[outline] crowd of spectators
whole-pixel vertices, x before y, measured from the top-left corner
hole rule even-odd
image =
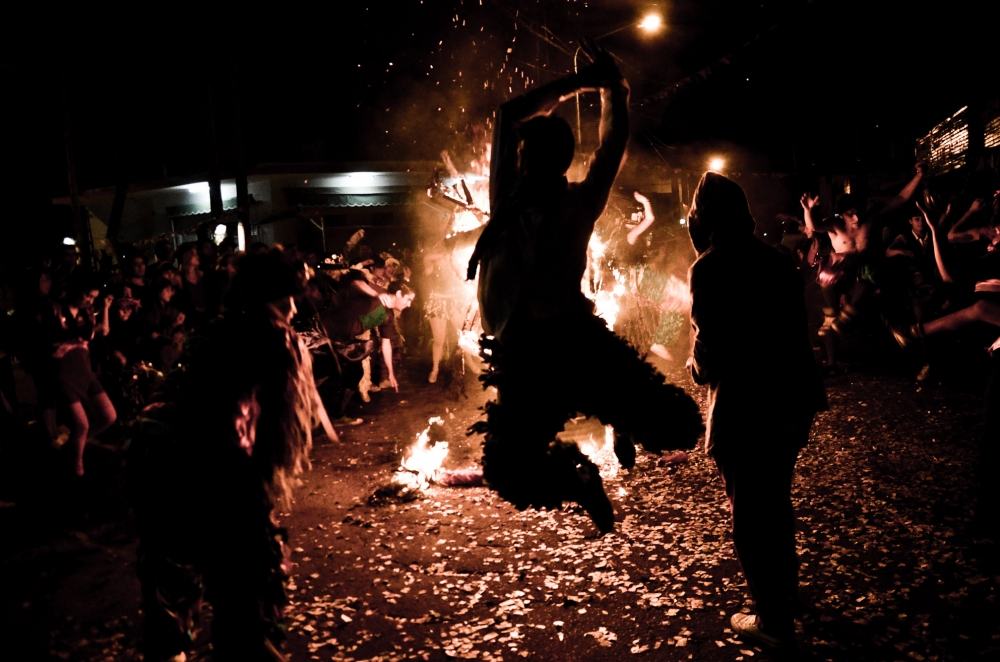
[[[60,245],[50,259],[17,273],[6,272],[0,291],[0,395],[8,419],[17,411],[14,359],[31,379],[37,398],[37,423],[56,447],[65,447],[73,473],[84,474],[83,448],[117,421],[109,435],[133,422],[157,383],[183,366],[190,347],[222,312],[242,255],[234,238],[206,238],[184,243],[163,239],[147,247],[118,244],[115,258],[86,269],[75,244]],[[997,185],[980,176],[946,197],[921,164],[897,194],[872,205],[849,193],[827,202],[808,192],[801,196],[802,218],[787,222],[778,249],[792,255],[813,291],[815,345],[828,373],[845,370],[842,350],[856,334],[873,330],[899,342],[914,359],[920,381],[931,373],[943,335],[960,330],[995,350],[1000,318],[1000,197]],[[383,389],[399,390],[400,362],[408,344],[424,341],[433,359],[427,381],[437,382],[447,337],[452,346],[473,318],[465,303],[475,295],[454,286],[453,246],[419,252],[403,249],[395,255],[375,250],[360,231],[332,258],[288,248],[281,249],[310,270],[293,323],[313,354],[319,390],[335,425],[358,424],[358,406]],[[685,324],[684,301],[669,306],[661,301],[684,276],[643,279],[641,284],[658,287],[652,312],[633,308],[623,296],[618,331],[645,352],[683,355],[678,330]],[[632,252],[641,248],[649,266],[633,271],[657,275],[656,265],[675,257],[686,265],[688,258],[679,247],[639,242],[654,218],[648,201],[637,195],[646,212],[627,239]],[[413,277],[422,285],[421,310],[401,315],[414,301]],[[246,252],[264,253],[272,248],[255,243]],[[835,212],[820,219],[825,204]]]
[[[245,253],[237,251],[236,239],[205,239],[178,244],[168,238],[157,241],[148,255],[140,245],[117,244],[114,259],[87,266],[74,242],[65,241],[52,258],[16,273],[6,272],[2,280],[3,314],[0,318],[0,387],[5,425],[18,418],[18,405],[15,360],[30,379],[37,400],[36,419],[54,447],[64,449],[70,470],[77,476],[85,475],[84,448],[100,436],[123,439],[152,394],[175,371],[184,370],[187,359],[207,330],[227,309],[230,288]],[[370,402],[372,391],[398,389],[403,338],[400,313],[409,307],[416,296],[408,283],[413,270],[390,253],[376,253],[359,232],[345,247],[344,254],[325,259],[290,247],[251,245],[246,254],[282,251],[285,259],[304,265],[302,294],[297,298],[293,323],[313,355],[317,385],[335,426],[361,423],[351,402]]]
[[[941,183],[929,180],[925,164],[918,162],[915,175],[896,194],[871,205],[847,192],[831,202],[834,213],[821,219],[817,216],[822,201],[809,191],[801,196],[803,216],[799,222],[787,222],[778,249],[793,255],[806,278],[819,291],[822,313],[816,333],[822,361],[828,372],[843,371],[842,349],[856,335],[876,329],[893,338],[919,362],[918,381],[924,381],[933,371],[944,343],[930,339],[943,333],[965,329],[971,337],[989,338],[988,347],[1000,331],[1000,254],[996,250],[1000,237],[1000,187],[986,176],[976,176],[956,191],[944,191]]]

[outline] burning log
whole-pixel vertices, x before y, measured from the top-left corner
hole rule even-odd
[[[392,503],[402,503],[417,500],[433,484],[451,487],[468,487],[481,486],[483,482],[483,472],[477,469],[455,470],[445,470],[440,467],[447,456],[449,447],[447,431],[440,416],[429,419],[427,428],[418,434],[416,442],[408,451],[389,483],[377,489],[369,498],[369,505],[384,505]]]

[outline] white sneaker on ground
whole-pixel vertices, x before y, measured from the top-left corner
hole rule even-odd
[[[794,647],[794,641],[780,639],[764,632],[757,624],[757,617],[752,614],[737,613],[731,616],[730,623],[733,632],[748,642],[758,644],[771,649],[788,649]]]

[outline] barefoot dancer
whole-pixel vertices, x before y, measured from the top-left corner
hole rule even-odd
[[[581,292],[588,242],[622,163],[628,137],[628,86],[609,54],[584,44],[593,63],[580,71],[504,103],[497,113],[490,181],[492,218],[482,235],[468,267],[471,280],[480,264],[479,299],[484,330],[483,356],[489,365],[483,382],[498,389],[497,401],[487,405],[487,420],[472,427],[485,434],[483,464],[485,477],[492,489],[519,508],[558,506],[564,499],[581,503],[602,531],[613,529],[613,514],[596,466],[574,445],[554,441],[567,419],[581,411],[615,427],[619,436],[616,448],[625,465],[634,462],[634,442],[656,451],[669,446],[690,448],[703,430],[697,406],[682,390],[669,384],[624,341],[616,337],[593,312],[593,305]],[[566,121],[550,115],[560,101],[594,88],[602,92],[601,144],[582,183],[568,183],[566,177],[576,143]]]

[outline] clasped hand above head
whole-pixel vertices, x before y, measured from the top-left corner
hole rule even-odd
[[[581,86],[581,91],[596,91],[603,88],[613,88],[625,86],[626,82],[613,58],[603,47],[599,46],[591,38],[582,38],[580,48],[583,53],[592,62],[580,70],[578,75]]]

